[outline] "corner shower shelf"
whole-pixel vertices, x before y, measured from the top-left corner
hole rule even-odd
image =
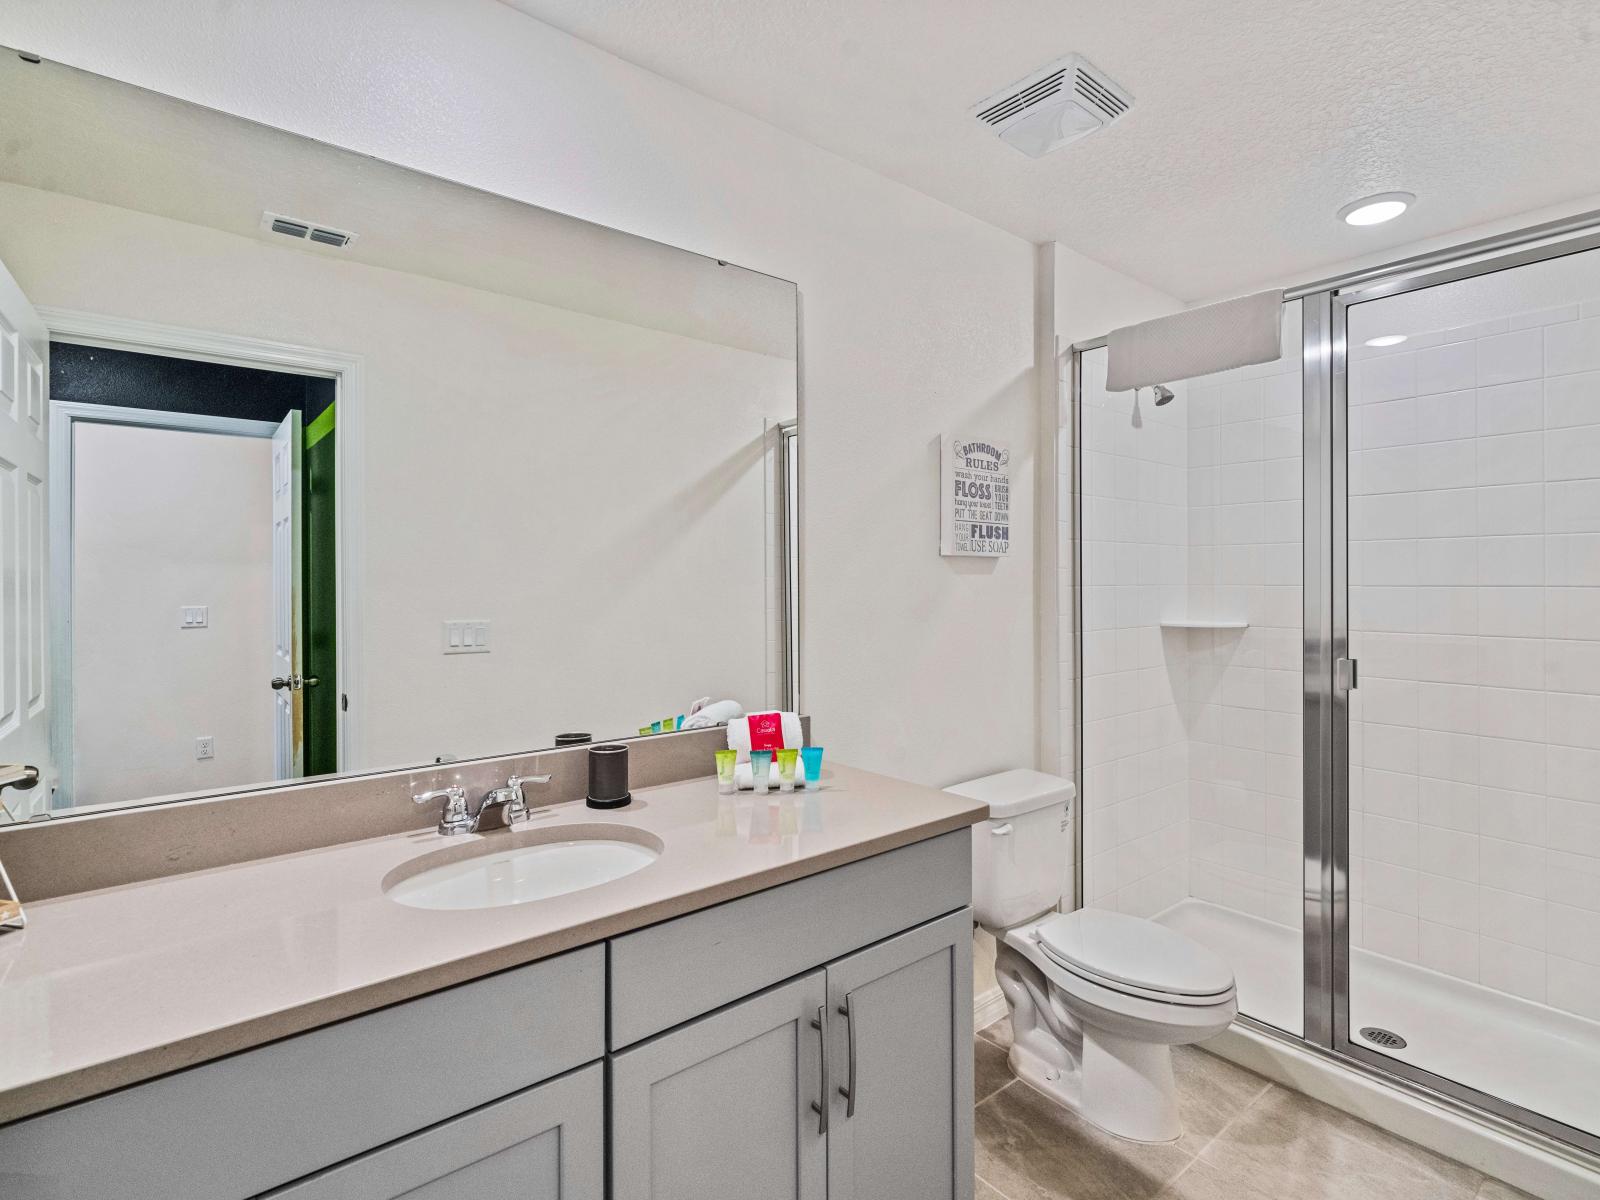
[[[1232,631],[1243,630],[1249,628],[1249,623],[1245,621],[1205,620],[1164,620],[1159,623],[1162,629]]]

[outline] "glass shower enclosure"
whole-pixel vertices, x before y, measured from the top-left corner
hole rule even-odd
[[[1069,416],[1074,471],[1075,745],[1083,902],[1151,917],[1208,944],[1234,964],[1245,1023],[1589,1155],[1600,1154],[1600,784],[1600,221],[1589,217],[1297,289],[1284,310],[1284,356],[1276,363],[1167,384],[1174,397],[1106,392],[1103,342],[1073,348]]]

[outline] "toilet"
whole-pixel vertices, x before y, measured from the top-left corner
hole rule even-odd
[[[991,817],[973,829],[973,887],[976,922],[997,939],[996,974],[1011,1014],[1014,1035],[1009,1060],[1014,1075],[1111,1134],[1141,1142],[1172,1142],[1182,1135],[1171,1061],[1171,1046],[1203,1041],[1225,1030],[1238,1012],[1231,966],[1202,945],[1153,921],[1106,910],[1055,911],[1059,903],[1071,903],[1072,861],[1070,806],[1075,794],[1072,782],[1033,770],[1012,770],[966,782],[946,790],[989,804]]]

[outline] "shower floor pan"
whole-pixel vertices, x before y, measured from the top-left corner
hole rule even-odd
[[[1399,1035],[1407,1043],[1403,1049],[1367,1043],[1383,1053],[1588,1132],[1600,1132],[1600,1023],[1364,950],[1352,952],[1351,1031],[1369,1027]],[[1302,943],[1300,931],[1190,898],[1159,914],[1155,920],[1204,944],[1234,965],[1241,1013],[1298,1035],[1302,1032]]]

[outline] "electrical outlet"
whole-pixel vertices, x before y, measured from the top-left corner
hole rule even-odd
[[[208,626],[208,605],[187,605],[180,608],[180,627],[184,629],[191,629],[204,628]]]
[[[489,653],[489,622],[484,620],[452,620],[444,622],[443,654]]]
[[[210,736],[202,736],[195,739],[195,759],[202,761],[214,759],[214,738]]]

